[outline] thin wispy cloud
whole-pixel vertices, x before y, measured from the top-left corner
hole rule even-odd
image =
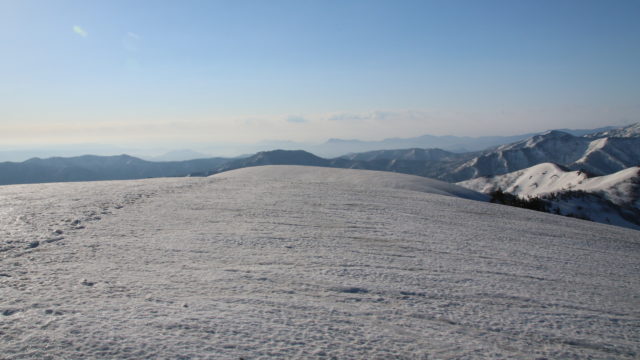
[[[299,124],[308,122],[308,120],[301,116],[289,116],[286,120],[287,122],[292,123],[297,123]]]
[[[78,25],[74,25],[72,28],[73,32],[84,38],[88,37],[88,32],[80,26]]]
[[[406,118],[421,118],[427,115],[423,112],[406,110],[408,111],[374,111],[363,113],[338,113],[332,114],[326,119],[332,121],[362,121],[371,120],[382,121],[392,119],[392,120],[399,117]]]
[[[125,49],[130,52],[138,52],[142,38],[140,35],[132,32],[128,32],[122,39],[122,43]]]

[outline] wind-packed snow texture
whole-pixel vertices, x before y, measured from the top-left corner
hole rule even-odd
[[[640,354],[640,232],[558,216],[439,194],[427,179],[383,173],[351,170],[286,167],[262,167],[237,170],[207,178],[160,179],[108,182],[0,186],[0,353],[2,358],[180,358],[249,359],[272,358],[404,359],[491,358],[637,358]]]

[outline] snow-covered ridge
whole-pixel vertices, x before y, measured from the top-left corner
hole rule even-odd
[[[551,131],[524,140],[486,151],[481,155],[462,164],[446,175],[446,179],[455,182],[463,181],[477,177],[500,175],[528,168],[538,164],[550,162],[558,164],[573,170],[582,170],[594,175],[607,175],[634,166],[640,166],[640,137],[578,137],[559,131]]]
[[[558,165],[551,163],[543,163],[526,169],[506,174],[489,177],[481,177],[456,183],[459,185],[483,193],[489,193],[499,189],[517,195],[525,197],[530,196],[537,196],[541,194],[548,193],[570,188],[587,178],[586,174],[578,171],[568,172],[562,169]]]
[[[592,134],[588,134],[584,137],[595,138],[606,137],[625,138],[640,137],[640,122],[638,123],[632,124],[624,127],[596,133]]]
[[[472,200],[487,201],[489,197],[485,195],[454,184],[418,176],[379,171],[346,169],[340,169],[306,166],[276,165],[258,166],[239,169],[226,172],[211,176],[215,179],[228,179],[247,178],[259,180],[271,181],[282,179],[293,182],[319,182],[337,184],[345,184],[356,185],[368,188],[382,188],[402,190],[408,190],[441,195],[458,197]]]
[[[620,205],[637,203],[637,195],[633,190],[633,185],[640,186],[640,167],[632,167],[610,175],[589,178],[583,171],[568,171],[552,163],[544,163],[523,170],[497,176],[477,178],[457,183],[459,185],[483,193],[489,193],[498,189],[523,197],[531,197],[569,190],[576,190],[602,193],[609,200]]]
[[[595,177],[589,177],[584,172],[566,170],[553,163],[544,163],[522,170],[502,175],[478,178],[457,183],[457,184],[479,192],[490,193],[498,189],[524,198],[533,197],[543,197],[552,202],[554,210],[561,214],[569,214],[583,216],[595,221],[640,229],[640,167],[632,167],[610,175]],[[580,191],[587,194],[580,195],[575,191]]]

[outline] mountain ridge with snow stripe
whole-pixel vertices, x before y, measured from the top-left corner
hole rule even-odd
[[[601,192],[606,194],[606,198],[619,205],[633,204],[638,202],[637,194],[630,190],[626,196],[615,195],[618,188],[625,184],[640,184],[640,167],[633,167],[622,170],[613,174],[595,177],[590,177],[582,171],[569,171],[553,163],[543,163],[529,168],[507,174],[488,177],[477,178],[457,183],[459,185],[485,194],[499,189],[523,197],[531,197],[570,190],[592,192]]]
[[[480,192],[489,194],[499,190],[524,198],[539,197],[551,203],[552,210],[559,214],[570,214],[600,222],[640,229],[640,167],[631,167],[612,174],[596,177],[590,177],[583,171],[572,171],[552,163],[543,163],[529,168],[502,175],[478,178],[456,183],[459,185]]]

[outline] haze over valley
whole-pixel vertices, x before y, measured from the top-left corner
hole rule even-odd
[[[152,162],[125,155],[107,157],[87,156],[68,158],[31,159],[21,163],[0,162],[0,184],[15,184],[48,182],[139,179],[161,177],[207,176],[240,168],[267,165],[299,165],[388,171],[411,174],[453,182],[487,194],[502,189],[521,198],[558,196],[562,192],[570,192],[564,196],[565,205],[546,206],[546,211],[612,224],[636,228],[640,227],[640,208],[637,202],[640,179],[636,170],[640,163],[640,126],[636,124],[624,127],[611,127],[580,132],[582,137],[558,130],[544,132],[512,143],[488,148],[484,151],[455,153],[436,148],[424,149],[418,148],[372,151],[361,153],[351,153],[331,159],[322,158],[302,150],[272,150],[237,158],[211,158],[177,161]],[[572,178],[549,187],[543,186],[528,173],[542,173],[551,179],[564,176],[564,170],[577,172]],[[501,176],[511,179],[515,176],[529,178],[528,183],[512,186],[509,181],[502,180]],[[581,186],[587,179],[608,184],[608,189]],[[613,192],[619,194],[612,203],[609,194]],[[585,201],[585,191],[591,198]],[[515,175],[506,174],[521,170]],[[523,180],[511,180],[519,183]]]

